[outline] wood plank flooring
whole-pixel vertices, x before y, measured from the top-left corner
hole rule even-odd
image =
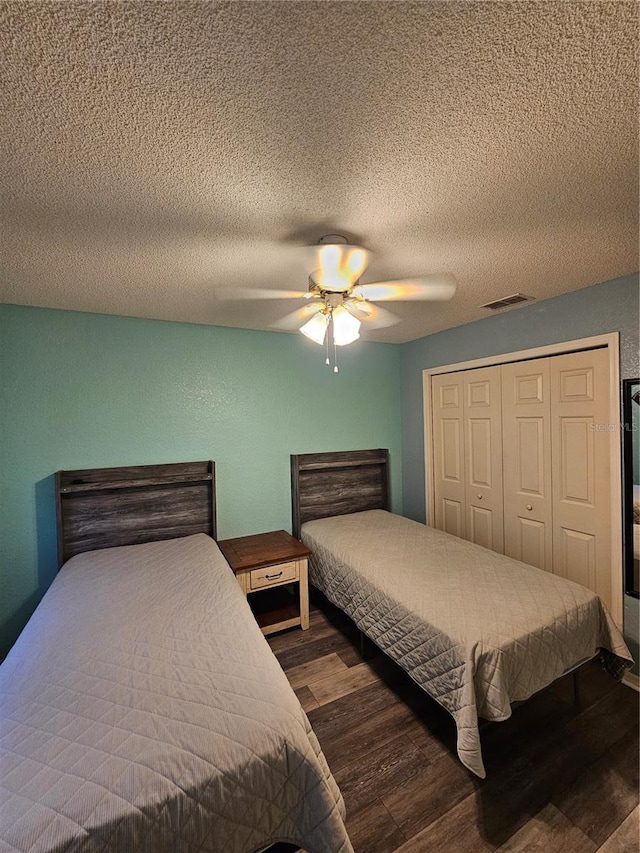
[[[462,766],[455,753],[455,727],[450,716],[416,686],[407,675],[368,643],[362,657],[357,630],[347,617],[323,599],[312,606],[310,630],[293,629],[268,639],[310,720],[346,802],[348,830],[356,853],[596,853],[639,853],[638,761],[639,697],[635,691],[612,680],[594,661],[581,674],[581,710],[574,708],[570,676],[517,708],[509,721],[485,726],[481,733],[487,778],[481,781]]]

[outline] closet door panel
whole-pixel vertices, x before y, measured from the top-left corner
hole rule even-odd
[[[502,554],[504,549],[503,532],[502,440],[501,387],[500,368],[496,366],[462,372],[464,399],[464,448],[466,528],[466,539]]]
[[[610,538],[611,534],[610,501],[608,410],[609,402],[609,369],[607,351],[600,349],[559,356],[551,361],[551,403],[553,434],[552,445],[554,480],[553,562],[556,573],[589,587],[599,594],[607,606],[611,608],[612,598],[610,564]]]
[[[509,556],[551,572],[553,551],[550,398],[550,360],[545,358],[507,364],[501,366],[504,457],[504,495],[505,553]]]
[[[442,525],[439,529],[463,539],[464,525],[464,514],[461,502],[442,498],[440,504],[440,508],[442,521]]]
[[[476,506],[470,506],[468,514],[468,534],[467,538],[474,543],[491,550],[502,550],[494,547],[494,538],[493,534],[494,520],[494,511]]]
[[[515,523],[516,527],[515,549],[518,554],[518,559],[525,563],[547,570],[551,569],[548,556],[550,534],[549,525],[529,518],[518,518]]]
[[[596,574],[596,536],[562,527],[559,530],[561,556],[558,573],[591,589],[595,589],[597,581]]]
[[[433,455],[435,510],[435,527],[453,535],[464,538],[465,534],[464,494],[463,397],[462,380],[459,373],[432,377],[432,411],[434,451]]]

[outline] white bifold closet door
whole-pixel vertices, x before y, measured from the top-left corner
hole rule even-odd
[[[610,562],[611,513],[609,467],[611,463],[607,424],[609,400],[609,364],[607,349],[597,349],[435,376],[432,380],[434,465],[435,527],[587,586],[599,594],[610,608],[612,601]]]
[[[463,372],[454,373],[434,376],[432,380],[432,418],[434,483],[435,497],[434,515],[435,527],[457,537],[466,538],[465,511],[464,434]]]
[[[550,358],[501,365],[502,383],[503,433],[504,440],[505,554],[521,561],[551,571],[553,563],[551,418]]]
[[[503,553],[503,475],[501,396],[501,379],[499,366],[467,371],[463,377],[464,406],[465,410],[464,427],[465,500],[466,516],[466,539],[499,553]]]
[[[497,552],[503,553],[502,425],[500,383],[500,367],[496,366],[433,377],[432,385],[434,444],[434,472],[436,488],[435,526],[454,535],[467,539]]]
[[[620,465],[619,459],[610,459],[609,410],[609,362],[606,350],[600,349],[559,356],[551,359],[551,428],[553,511],[553,572],[588,587],[601,597],[609,609],[612,605],[610,465]]]

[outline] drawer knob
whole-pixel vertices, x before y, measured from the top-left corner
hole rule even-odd
[[[265,577],[267,580],[271,580],[276,579],[282,576],[283,572],[283,570],[281,570],[281,571],[275,574],[270,575],[266,573]]]
[[[533,509],[533,506],[530,504],[526,504],[526,508],[529,512],[530,511]]]
[[[482,500],[482,494],[478,493],[477,498],[478,500]]]

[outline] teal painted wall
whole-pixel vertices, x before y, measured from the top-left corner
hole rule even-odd
[[[290,453],[388,446],[391,456],[393,509],[401,512],[400,346],[359,342],[340,351],[341,369],[336,376],[324,364],[322,349],[302,336],[4,305],[0,305],[0,422],[1,434],[0,537],[0,653],[5,654],[56,574],[56,557],[53,473],[60,469],[214,459],[217,465],[218,531],[220,538],[291,527],[289,463]]]
[[[403,422],[403,469],[404,515],[421,521],[425,520],[424,433],[422,371],[428,368],[616,331],[620,332],[621,379],[639,377],[639,298],[638,275],[634,274],[492,316],[486,319],[431,335],[403,345],[401,355]],[[625,595],[624,600],[625,635],[636,661],[640,660],[639,633],[639,600]]]

